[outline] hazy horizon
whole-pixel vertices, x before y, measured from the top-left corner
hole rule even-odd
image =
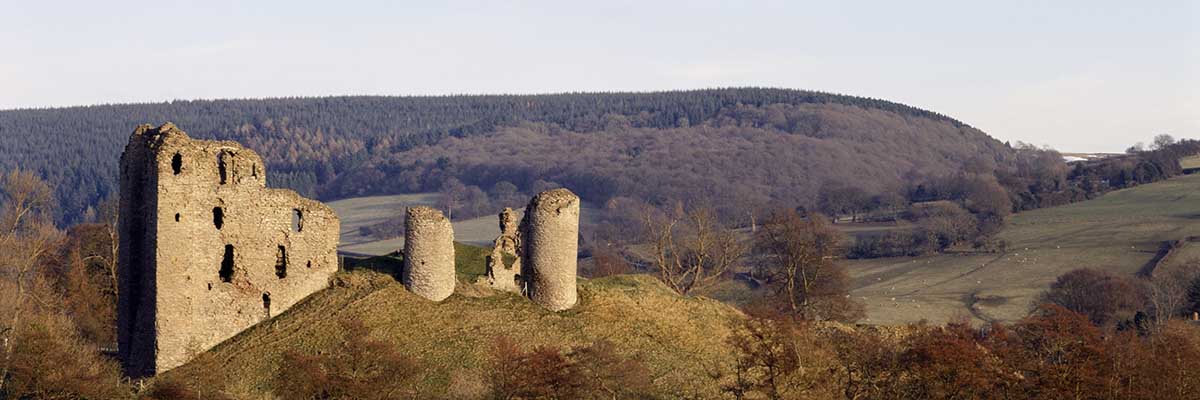
[[[173,3],[119,1],[66,7],[32,3],[10,4],[1,18],[0,109],[54,107],[208,99],[373,95],[398,96],[686,90],[749,86],[812,90],[889,100],[949,115],[1005,141],[1022,141],[1072,152],[1116,152],[1161,132],[1183,137],[1200,137],[1200,6],[1184,0],[1147,5],[1123,2],[1017,3],[970,5],[948,2],[857,4],[758,2],[752,4],[616,2],[583,6],[547,2],[423,4],[359,2],[329,6],[307,2],[243,4],[236,2]]]

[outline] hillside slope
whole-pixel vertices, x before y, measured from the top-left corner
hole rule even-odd
[[[236,398],[270,398],[272,381],[284,352],[294,350],[311,354],[339,345],[339,318],[358,317],[372,330],[372,336],[396,346],[415,359],[424,372],[421,393],[432,398],[471,398],[483,395],[491,347],[496,337],[507,336],[522,346],[551,345],[567,346],[584,345],[603,339],[615,344],[620,355],[639,359],[650,370],[656,391],[676,397],[716,398],[718,387],[709,373],[733,367],[732,350],[723,343],[731,324],[742,315],[735,309],[711,299],[680,297],[650,276],[618,276],[580,282],[580,303],[572,310],[556,313],[544,310],[523,298],[509,293],[486,294],[460,286],[460,292],[441,303],[432,303],[410,293],[390,275],[362,270],[339,275],[332,288],[318,293],[282,315],[257,326],[203,354],[189,364],[163,375],[167,379],[200,380],[221,387]]]
[[[501,96],[391,97],[345,97],[199,101],[0,111],[0,170],[17,167],[36,170],[56,187],[62,205],[60,222],[78,222],[87,207],[114,193],[118,154],[134,125],[172,121],[197,138],[237,140],[263,155],[269,167],[269,184],[326,200],[367,195],[438,191],[451,177],[491,192],[497,182],[506,181],[528,195],[550,180],[568,187],[597,204],[616,194],[658,199],[692,197],[691,189],[703,188],[701,195],[754,192],[740,201],[792,203],[813,197],[813,191],[827,181],[851,181],[870,189],[894,185],[906,172],[937,174],[958,171],[970,158],[989,158],[1001,163],[1012,154],[1008,147],[966,124],[933,112],[876,99],[785,89],[738,88],[652,93],[607,93]]]
[[[1163,243],[1200,235],[1200,175],[1189,175],[1165,181],[1112,192],[1097,199],[1068,205],[1023,212],[1015,215],[998,237],[1008,242],[1007,254],[944,254],[925,257],[848,261],[847,266],[854,280],[852,295],[866,302],[868,318],[862,322],[876,324],[898,324],[924,319],[941,323],[964,315],[978,321],[1013,321],[1025,316],[1034,297],[1045,289],[1057,276],[1076,268],[1092,268],[1130,276],[1144,269],[1155,257]]]

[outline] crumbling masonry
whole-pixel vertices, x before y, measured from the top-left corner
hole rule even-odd
[[[499,215],[499,227],[502,233],[495,239],[492,253],[486,258],[487,282],[493,289],[518,293],[522,293],[524,286],[522,278],[519,274],[521,269],[520,244],[520,237],[515,214],[511,208],[505,208]],[[505,260],[512,260],[511,264]]]
[[[405,228],[404,263],[401,279],[406,288],[415,294],[433,301],[442,301],[453,293],[456,283],[454,237],[452,225],[448,219],[439,211],[429,207],[419,206],[409,208],[406,213]]]
[[[127,374],[137,378],[167,371],[240,332],[286,310],[310,294],[326,287],[337,269],[338,219],[332,210],[321,203],[301,197],[289,190],[266,189],[266,173],[262,159],[254,152],[234,142],[194,140],[170,123],[157,128],[144,124],[133,132],[121,158],[118,329],[119,355]]]
[[[573,307],[577,300],[576,282],[579,217],[580,213],[580,199],[569,190],[560,188],[543,192],[534,197],[528,205],[521,226],[521,237],[524,260],[522,273],[526,282],[528,295],[532,301],[550,310],[559,311]]]

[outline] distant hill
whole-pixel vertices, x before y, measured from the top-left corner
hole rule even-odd
[[[1011,149],[969,125],[937,113],[883,100],[808,91],[754,88],[733,88],[674,92],[418,97],[337,97],[193,101],[0,111],[0,169],[19,167],[38,171],[57,187],[62,207],[60,222],[79,222],[86,208],[114,193],[118,156],[130,131],[138,124],[173,122],[197,138],[238,140],[262,154],[269,164],[269,183],[328,200],[374,194],[412,193],[438,190],[452,178],[494,196],[496,184],[505,180],[526,194],[546,185],[565,185],[598,204],[613,196],[631,196],[654,200],[701,197],[718,204],[795,205],[813,201],[817,188],[827,182],[850,182],[872,191],[900,184],[905,174],[941,174],[956,171],[971,159],[984,158],[1003,164],[1011,157]]]

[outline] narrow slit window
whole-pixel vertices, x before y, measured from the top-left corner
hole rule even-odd
[[[263,308],[268,318],[270,316],[271,300],[269,292],[264,292],[262,295]]]
[[[213,212],[213,222],[216,229],[220,230],[223,226],[223,221],[224,215],[223,208],[219,207],[214,207]]]
[[[292,230],[295,232],[301,232],[303,228],[303,214],[302,210],[298,209],[293,209],[292,216]]]
[[[227,158],[232,156],[232,154],[226,151],[222,151],[217,157],[219,180],[222,185],[226,184],[229,180],[229,175]]]
[[[219,272],[219,276],[222,282],[231,282],[234,270],[234,245],[225,245],[224,254]]]
[[[180,153],[175,153],[172,158],[172,162],[171,164],[174,175],[179,175],[182,170],[182,157]]]
[[[277,257],[275,267],[275,272],[278,278],[281,279],[285,278],[287,275],[287,254],[285,246],[282,245],[278,246]]]

